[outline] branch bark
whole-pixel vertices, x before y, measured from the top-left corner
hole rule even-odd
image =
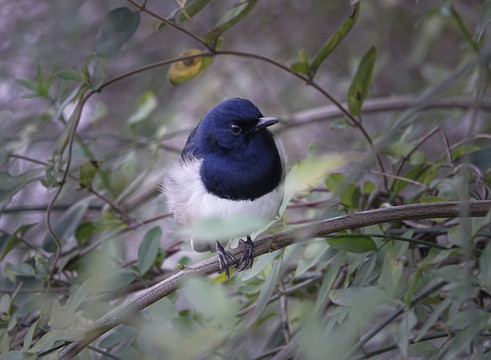
[[[450,202],[406,205],[354,213],[305,225],[255,241],[255,255],[259,256],[269,252],[283,248],[295,242],[305,241],[314,237],[323,236],[343,230],[354,229],[376,224],[406,220],[437,218],[472,217],[485,216],[491,209],[491,200],[483,201],[461,202]],[[158,283],[137,296],[129,299],[124,303],[97,320],[91,329],[85,333],[85,337],[81,340],[70,344],[60,352],[59,359],[67,360],[72,358],[98,338],[110,330],[130,319],[132,315],[177,290],[185,279],[195,276],[204,276],[212,274],[218,271],[218,262],[216,257],[211,258],[189,267]],[[240,249],[232,249],[231,253],[235,256],[239,255]]]

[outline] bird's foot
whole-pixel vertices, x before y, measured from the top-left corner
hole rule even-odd
[[[221,244],[217,241],[216,244],[216,250],[218,255],[219,267],[219,274],[221,274],[224,270],[227,277],[228,278],[230,278],[229,269],[229,261],[227,260],[227,256],[230,260],[232,260],[236,267],[238,266],[237,260],[235,258],[230,252],[225,250]]]
[[[252,268],[252,267],[254,260],[254,245],[250,237],[251,236],[247,236],[247,240],[245,241],[241,239],[240,238],[239,245],[240,245],[244,246],[244,250],[243,254],[239,260],[237,264],[236,262],[237,271],[242,271],[246,269],[247,267]]]

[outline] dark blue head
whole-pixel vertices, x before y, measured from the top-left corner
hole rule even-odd
[[[283,171],[282,164],[275,142],[267,127],[275,124],[279,121],[274,118],[265,118],[254,104],[248,100],[237,98],[232,98],[224,101],[208,111],[188,140],[183,155],[189,154],[203,159],[200,173],[203,183],[208,191],[220,197],[236,200],[253,200],[271,191],[278,186],[281,180]]]
[[[252,145],[258,136],[270,136],[265,128],[278,122],[278,120],[273,118],[264,118],[260,111],[253,103],[248,100],[239,98],[233,98],[222,102],[207,112],[199,124],[197,131],[200,138],[200,148],[206,152],[223,152],[240,155],[245,150]]]

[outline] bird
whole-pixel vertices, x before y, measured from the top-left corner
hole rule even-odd
[[[268,128],[280,122],[276,117],[264,117],[259,109],[249,100],[237,97],[225,100],[209,110],[189,135],[179,160],[170,166],[162,181],[161,188],[165,196],[169,210],[175,220],[182,225],[188,225],[205,218],[226,218],[232,216],[253,216],[269,221],[275,218],[283,198],[283,187],[285,176],[286,153],[281,141],[274,138]],[[254,245],[249,234],[242,234],[239,236],[247,236],[247,240],[240,239],[238,244],[244,248],[242,256],[238,259],[225,249],[223,244],[224,238],[212,242],[191,240],[191,247],[197,252],[217,251],[219,266],[219,275],[223,271],[230,278],[229,267],[233,262],[238,271],[252,267],[254,259]]]

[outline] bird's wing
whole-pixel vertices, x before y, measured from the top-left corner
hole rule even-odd
[[[181,159],[198,158],[198,159],[203,157],[200,150],[197,133],[197,128],[195,128],[190,134],[188,138],[184,148],[182,151],[181,155]]]

